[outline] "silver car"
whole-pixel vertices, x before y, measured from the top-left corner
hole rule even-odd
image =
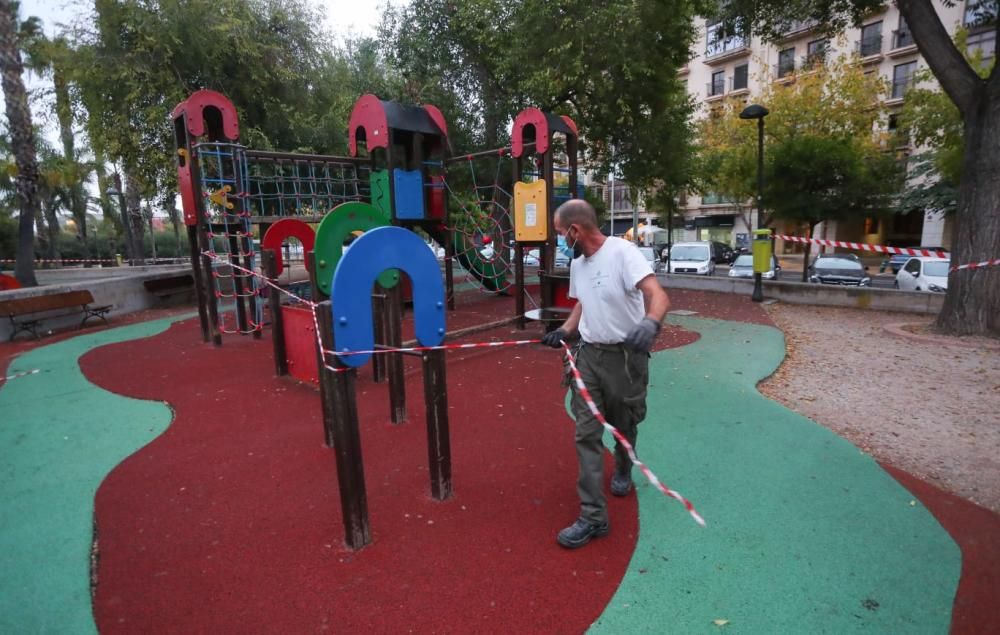
[[[731,266],[729,270],[728,276],[735,278],[752,278],[754,273],[753,268],[753,258],[752,254],[741,254],[736,259]],[[771,270],[762,273],[762,279],[772,279],[776,278],[781,269],[776,258],[772,256]]]

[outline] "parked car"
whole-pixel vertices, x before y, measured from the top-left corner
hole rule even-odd
[[[642,246],[638,248],[649,263],[651,268],[655,272],[659,270],[659,263],[657,257],[656,250],[652,247],[642,247]]]
[[[896,275],[895,288],[903,290],[934,292],[943,292],[947,290],[950,265],[950,259],[930,257],[910,257]]]
[[[850,286],[871,286],[871,279],[868,274],[867,269],[858,259],[838,254],[827,254],[816,257],[809,269],[809,281],[815,283],[845,285]]]
[[[728,264],[732,263],[736,255],[732,247],[725,243],[716,241],[712,241],[711,244],[713,262],[717,264]]]
[[[753,256],[750,254],[741,254],[736,257],[731,266],[727,276],[737,278],[752,278],[754,273],[753,268]],[[781,270],[781,268],[776,257],[772,255],[772,264],[770,270],[762,273],[762,279],[774,279]]]
[[[715,264],[712,259],[711,246],[709,242],[681,242],[673,244],[670,254],[670,268],[669,273],[689,273],[699,275],[714,275],[715,269]]]
[[[889,258],[881,263],[880,272],[887,268],[891,268],[893,274],[896,275],[905,263],[914,256],[906,254],[894,254]],[[943,247],[931,246],[916,246],[909,249],[916,249],[948,253]]]

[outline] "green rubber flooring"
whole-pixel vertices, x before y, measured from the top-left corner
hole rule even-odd
[[[90,586],[90,560],[94,496],[102,480],[118,463],[160,434],[172,420],[171,410],[162,403],[135,400],[106,392],[87,381],[79,370],[78,357],[97,346],[155,335],[186,315],[101,331],[38,348],[16,358],[8,369],[8,374],[38,369],[42,372],[12,380],[0,386],[0,519],[0,633],[96,633],[91,607]]]
[[[670,317],[670,321],[702,335],[694,344],[653,355],[647,419],[640,427],[638,455],[666,485],[686,496],[706,520],[707,528],[698,527],[678,502],[667,498],[635,471],[640,513],[640,536],[630,567],[610,605],[592,628],[592,633],[735,633],[947,633],[961,566],[961,551],[925,507],[878,466],[873,459],[827,429],[760,395],[754,385],[777,369],[784,356],[783,334],[775,328],[709,319]],[[851,404],[845,402],[843,417],[851,417]]]

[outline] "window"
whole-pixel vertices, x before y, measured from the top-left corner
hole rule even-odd
[[[777,75],[779,78],[784,77],[793,73],[795,69],[794,63],[795,51],[794,47],[779,52],[778,59]]]
[[[899,26],[897,31],[894,32],[893,47],[895,49],[903,48],[914,44],[911,34],[904,18],[900,16]]]
[[[711,81],[708,87],[708,96],[716,96],[724,94],[725,78],[725,71],[719,71],[712,73]]]
[[[748,64],[744,64],[736,67],[735,66],[733,78],[733,90],[748,89]]]
[[[980,54],[984,65],[988,67],[995,55],[996,45],[996,31],[992,29],[969,35],[967,39],[967,51],[972,58]]]
[[[895,66],[893,76],[892,91],[891,95],[893,99],[902,98],[914,82],[914,75],[917,69],[917,62],[913,61]]]
[[[875,217],[866,217],[864,220],[864,234],[877,234],[879,230],[879,219]]]
[[[806,65],[810,67],[823,63],[825,59],[828,46],[828,39],[820,39],[808,43],[807,48]]]
[[[908,260],[904,267],[906,271],[915,275],[919,275],[921,261],[915,258]]]
[[[709,21],[706,25],[706,43],[705,58],[713,58],[746,47],[746,42],[743,37],[736,35],[725,36],[722,30],[722,24],[720,20]]]
[[[997,19],[998,8],[998,4],[997,0],[967,0],[966,5],[963,24],[970,27],[979,27],[991,24]]]
[[[880,54],[882,50],[882,22],[880,21],[863,26],[861,30],[861,39],[859,42],[859,54],[863,57]]]

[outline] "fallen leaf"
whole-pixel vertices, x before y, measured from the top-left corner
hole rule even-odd
[[[715,619],[717,620],[713,620],[713,624],[720,627],[728,624],[730,620],[722,619]]]

